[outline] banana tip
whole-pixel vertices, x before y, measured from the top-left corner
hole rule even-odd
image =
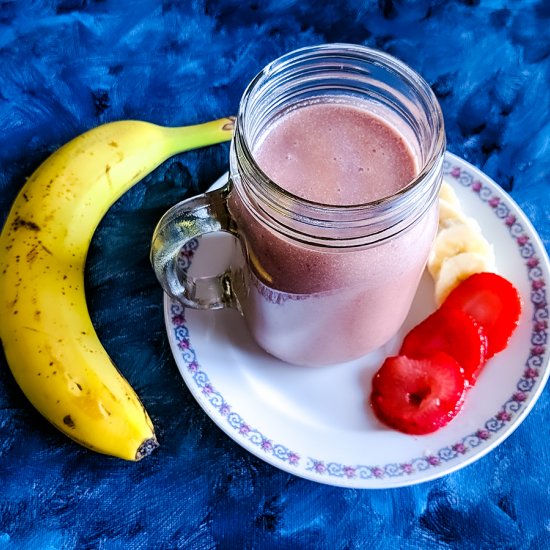
[[[137,451],[135,456],[135,460],[138,461],[151,454],[159,445],[159,444],[155,437],[153,437],[144,441],[139,447]]]

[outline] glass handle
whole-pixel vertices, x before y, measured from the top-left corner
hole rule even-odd
[[[237,236],[235,226],[227,207],[227,199],[233,183],[229,180],[223,187],[178,203],[165,213],[159,222],[153,234],[150,258],[157,278],[165,292],[182,303],[186,307],[197,309],[217,309],[234,306],[235,300],[231,285],[232,275],[230,268],[218,275],[206,277],[190,277],[186,271],[178,268],[178,257],[182,248],[193,239],[212,232],[224,231]]]

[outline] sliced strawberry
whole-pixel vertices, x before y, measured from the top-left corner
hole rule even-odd
[[[408,434],[428,434],[446,425],[460,410],[463,404],[465,389],[465,379],[460,365],[450,356],[440,352],[422,359],[414,359],[404,356],[388,357],[373,379],[371,398],[371,406],[379,420],[391,427]]]
[[[475,318],[485,331],[488,343],[487,358],[491,357],[506,347],[511,336],[518,324],[521,311],[521,299],[517,290],[510,281],[494,273],[479,273],[471,276],[459,284],[449,295],[441,307],[444,310],[459,309]]]
[[[473,317],[459,310],[448,308],[444,310],[439,309],[415,327],[406,335],[399,353],[414,358],[420,358],[428,356],[438,351],[446,353],[455,359],[463,367],[465,379],[469,385],[474,385],[478,375],[486,361],[487,339],[481,326]]]

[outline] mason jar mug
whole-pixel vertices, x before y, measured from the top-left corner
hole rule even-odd
[[[426,82],[407,65],[384,53],[359,45],[331,44],[298,49],[272,62],[253,79],[241,98],[230,152],[228,181],[222,188],[179,203],[163,215],[152,238],[151,257],[156,276],[166,292],[187,307],[198,309],[235,308],[241,313],[253,338],[265,351],[289,363],[315,366],[353,360],[384,344],[397,332],[411,307],[437,228],[437,197],[441,182],[445,140],[443,117],[436,98]],[[318,199],[321,186],[334,185],[353,198],[350,179],[332,180],[326,158],[337,150],[342,166],[353,161],[342,157],[348,149],[371,163],[366,143],[352,134],[338,134],[337,127],[346,109],[365,112],[368,119],[390,128],[405,143],[414,167],[409,179],[366,201],[341,200],[332,203]],[[217,231],[229,232],[239,240],[244,261],[235,261],[220,273],[196,280],[178,268],[177,258],[182,247],[192,239]],[[308,137],[307,153],[316,159],[315,170],[299,174],[305,183],[299,190],[276,177],[278,165],[270,172],[257,159],[276,154],[292,132],[284,126],[290,114],[300,119],[294,130]],[[321,105],[325,118],[334,115],[335,136],[330,136],[308,115]],[[389,147],[377,153],[385,158],[383,166],[391,166],[393,150]],[[387,176],[379,171],[373,182],[387,185]],[[273,128],[278,128],[278,142],[268,139]],[[318,145],[322,141],[322,157],[314,157]]]

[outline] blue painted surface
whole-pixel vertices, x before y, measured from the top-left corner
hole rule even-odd
[[[538,549],[550,547],[549,444],[550,405],[547,389],[521,427],[496,450],[473,465],[437,481],[399,490],[355,491],[320,485],[283,473],[247,453],[216,428],[197,405],[179,377],[163,330],[162,296],[148,262],[149,239],[158,218],[172,203],[203,190],[227,168],[227,144],[182,155],[166,163],[121,199],[104,218],[93,241],[87,268],[87,288],[93,320],[108,351],[143,399],[157,427],[161,448],[141,463],[130,464],[93,454],[64,438],[34,411],[17,387],[2,357],[0,364],[0,548],[192,548],[327,548],[426,549],[439,548]],[[550,5],[549,1],[348,1],[320,8],[318,2],[285,0],[267,2],[201,1],[32,0],[28,2],[0,1],[0,222],[6,218],[8,208],[25,178],[57,147],[88,128],[110,120],[134,118],[165,124],[190,124],[234,113],[244,86],[265,63],[298,46],[333,41],[356,42],[378,47],[400,57],[425,76],[442,102],[450,150],[477,165],[503,186],[526,212],[549,249],[550,235]]]

